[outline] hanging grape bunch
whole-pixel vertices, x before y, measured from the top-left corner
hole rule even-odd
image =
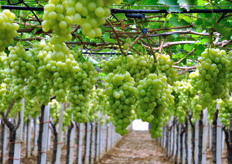
[[[14,99],[19,99],[24,97],[24,87],[26,84],[26,79],[28,79],[32,76],[34,75],[35,69],[35,63],[34,59],[32,55],[29,51],[25,51],[24,47],[23,46],[20,42],[18,42],[15,47],[9,47],[10,52],[9,56],[5,62],[9,67],[9,73],[10,71],[9,77],[10,81],[10,85],[13,91],[14,91],[13,96]]]
[[[232,64],[231,66],[232,62],[232,51],[229,51],[228,54],[228,59],[230,62],[230,63],[226,68],[227,72],[226,75],[226,79],[227,79],[230,92],[232,92]]]
[[[2,10],[4,11],[0,12],[0,52],[5,50],[5,47],[9,44],[13,43],[14,39],[13,38],[17,36],[17,31],[19,28],[18,24],[14,23],[15,18],[15,14],[12,13],[8,10]]]
[[[205,107],[213,101],[222,97],[226,91],[227,87],[228,89],[226,78],[226,67],[229,66],[230,62],[227,57],[226,53],[224,50],[214,49],[205,49],[205,51],[201,54],[202,58],[198,59],[200,60],[200,64],[198,67],[199,73],[197,85],[200,91],[200,104],[202,104],[203,108]]]
[[[52,40],[52,44],[59,43],[61,43],[67,40],[71,40],[72,37],[71,32],[71,25],[73,17],[73,16],[68,14],[67,5],[67,1],[65,0],[49,0],[47,4],[44,7],[44,13],[43,17],[42,28],[44,32],[48,32],[48,31],[52,30],[54,35],[53,36]]]
[[[169,104],[173,104],[173,97],[171,94],[171,90],[170,86],[168,86],[167,82],[167,78],[161,74],[157,76],[157,74],[153,73],[154,74],[149,74],[148,77],[140,81],[138,86],[137,87],[138,108],[138,116],[143,120],[141,121],[146,121],[151,123],[151,127],[150,132],[152,137],[154,137],[159,136],[161,132],[161,128],[163,124],[165,115],[164,114],[166,111],[168,114],[167,108]]]
[[[102,31],[99,27],[99,26],[104,24],[105,22],[105,18],[109,16],[110,16],[111,13],[109,8],[108,8],[110,4],[116,3],[120,3],[120,0],[109,0],[111,1],[105,0],[68,0],[67,14],[70,16],[73,16],[73,23],[80,25],[82,28],[82,33],[86,36],[92,38],[101,36],[102,32]]]
[[[156,65],[157,66],[157,70],[161,73],[164,73],[162,74],[166,75],[168,84],[173,85],[174,83],[177,79],[177,73],[173,68],[173,64],[174,64],[173,60],[171,60],[169,55],[162,54],[158,57]],[[157,53],[156,56],[158,55]]]
[[[8,73],[7,68],[4,64],[5,60],[7,60],[7,54],[4,52],[0,52],[0,84],[4,82],[6,78]]]
[[[230,99],[219,100],[218,102],[219,106],[218,111],[219,109],[219,115],[218,115],[221,120],[220,120],[224,126],[226,126],[228,128],[230,124],[230,116],[232,113],[232,97],[228,98]]]
[[[111,73],[109,74],[107,79],[106,80],[106,88],[105,92],[107,101],[108,101],[110,106],[109,110],[110,114],[112,117],[112,121],[115,127],[116,127],[115,131],[123,136],[124,135],[128,133],[127,127],[130,123],[130,117],[132,114],[132,110],[131,106],[135,103],[136,98],[135,97],[136,88],[134,86],[134,80],[127,71],[124,73],[116,73],[118,74]]]
[[[69,94],[69,100],[72,104],[71,106],[71,110],[73,114],[73,120],[80,123],[86,122],[88,121],[88,117],[89,103],[88,105],[89,100],[88,96],[90,95],[94,86],[96,82],[96,77],[97,73],[94,69],[94,67],[92,63],[87,60],[83,61],[79,61],[79,64],[80,70],[74,74],[73,79],[71,83]]]

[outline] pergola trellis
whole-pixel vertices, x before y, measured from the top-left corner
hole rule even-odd
[[[74,39],[79,39],[76,41],[67,41],[66,44],[69,45],[83,45],[87,49],[91,50],[88,46],[94,47],[96,48],[91,48],[93,52],[104,48],[115,49],[120,49],[122,54],[127,54],[131,49],[137,53],[142,54],[132,46],[135,44],[139,44],[148,49],[156,50],[160,52],[162,48],[166,48],[174,45],[187,44],[193,44],[199,41],[183,41],[169,42],[165,42],[165,37],[170,36],[176,34],[180,35],[187,34],[192,34],[202,36],[208,36],[212,34],[204,32],[202,33],[192,31],[193,25],[182,26],[176,27],[163,28],[153,29],[145,29],[144,33],[142,27],[138,28],[132,27],[130,26],[136,24],[133,22],[128,24],[128,21],[132,21],[135,19],[140,19],[140,21],[137,20],[137,25],[138,23],[141,25],[148,22],[161,23],[165,21],[159,19],[167,17],[168,11],[166,10],[131,10],[121,9],[125,6],[123,6],[119,9],[112,8],[111,11],[112,17],[116,19],[116,21],[110,21],[107,18],[107,22],[102,26],[105,28],[111,28],[110,30],[106,29],[104,33],[110,33],[110,38],[117,40],[117,43],[110,43],[99,37],[100,42],[83,41],[82,36],[75,33],[81,27],[77,25],[72,25],[73,30],[72,35]],[[41,22],[43,19],[39,19],[34,13],[35,17],[21,18],[22,22],[16,22],[25,26],[17,31],[20,33],[32,33],[36,29],[35,35],[44,34],[49,34],[53,32],[51,31],[46,33],[42,31],[42,26],[37,23],[32,24],[26,22]],[[225,15],[228,13],[232,13],[232,9],[192,9],[188,11],[186,10],[180,12],[181,14],[196,13],[222,13],[222,15],[218,22],[225,17],[232,16],[232,15]],[[8,5],[2,5],[1,8],[4,9],[17,10],[40,11],[44,11],[43,7],[29,7],[28,5],[24,6]],[[212,35],[216,35],[215,46],[225,47],[232,43],[232,40],[225,40],[221,42],[218,41],[220,37],[219,33],[214,32]],[[134,40],[127,50],[124,51],[121,46],[125,43],[124,38],[133,38]],[[40,40],[44,38],[41,36],[34,36],[36,37],[22,38],[15,38],[16,42],[17,41],[21,40],[24,41]],[[127,20],[118,20],[117,14],[123,14],[127,15]],[[157,44],[152,38],[155,37],[159,37],[159,41]],[[144,14],[161,14],[159,15],[145,16]],[[179,29],[184,29],[184,31],[169,31],[170,30],[177,30]],[[169,32],[161,32],[163,31],[167,31]],[[155,20],[154,18],[159,18]],[[128,29],[127,31],[124,29]],[[144,40],[146,37],[146,41]]]

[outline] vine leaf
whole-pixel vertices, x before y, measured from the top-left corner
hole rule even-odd
[[[190,5],[192,5],[192,1],[190,0],[179,0],[177,1],[179,4],[180,8],[183,8],[187,10],[188,12],[190,9]]]
[[[185,44],[184,46],[184,50],[188,51],[186,52],[191,52],[193,48],[193,45]]]
[[[170,13],[173,12],[180,12],[183,10],[181,9],[180,9],[178,4],[177,1],[178,0],[159,0],[158,3],[160,4],[167,5],[169,7],[167,11]]]

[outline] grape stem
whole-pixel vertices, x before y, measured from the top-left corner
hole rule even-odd
[[[117,41],[121,52],[125,57],[126,55],[126,54],[123,50],[121,46],[121,44],[119,40],[118,35],[114,28],[108,19],[106,19],[106,21],[110,26],[115,34]]]
[[[163,38],[160,45],[158,54],[157,59],[158,59],[161,53],[162,48],[164,43],[165,38]]]
[[[131,44],[128,48],[126,52],[127,55],[128,53],[128,52],[133,45],[143,36],[141,35],[139,35]]]
[[[157,61],[154,51],[152,50],[152,46],[150,42],[148,37],[147,36],[147,32],[145,33],[143,33],[143,37],[144,35],[148,43],[149,47],[147,48],[149,48],[151,53],[152,53],[154,60],[155,63],[157,63]],[[142,29],[138,20],[139,19],[135,19],[136,22],[138,26],[142,33]]]
[[[142,55],[139,51],[132,47],[130,48],[140,55]],[[119,39],[121,42],[125,43],[123,40]]]
[[[186,56],[173,64],[176,65],[177,65],[185,59],[194,52],[196,51],[195,47],[193,50],[186,55],[184,55]]]
[[[178,75],[184,74],[186,72],[191,69],[193,69],[197,68],[197,66],[185,67],[173,66],[173,68],[182,69],[183,69],[185,70],[177,74]]]

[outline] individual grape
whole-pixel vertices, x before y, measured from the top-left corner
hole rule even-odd
[[[8,10],[2,10],[4,11],[0,12],[0,44],[0,52],[5,50],[6,46],[9,44],[13,43],[14,39],[17,35],[17,30],[19,29],[19,25],[15,23],[14,22],[15,18],[15,14],[12,13]]]

